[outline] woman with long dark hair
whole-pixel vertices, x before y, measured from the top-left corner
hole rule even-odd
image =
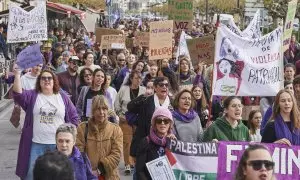
[[[253,110],[249,113],[248,124],[250,136],[251,141],[257,142],[261,142],[261,137],[262,139],[260,132],[260,128],[262,117],[262,116],[259,110]]]
[[[91,108],[92,98],[97,95],[105,95],[109,102],[110,108],[112,108],[112,102],[110,94],[106,91],[105,87],[106,83],[106,77],[105,72],[101,69],[97,69],[93,72],[93,76],[92,85],[90,86],[86,86],[82,87],[78,100],[76,104],[77,111],[78,115],[82,118],[82,121],[88,120],[86,119],[91,116]]]

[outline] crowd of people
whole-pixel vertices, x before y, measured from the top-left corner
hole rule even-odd
[[[44,62],[29,69],[21,70],[16,64],[12,73],[8,73],[3,77],[8,84],[13,84],[12,90],[16,109],[21,108],[25,111],[25,120],[21,125],[22,131],[18,155],[16,174],[22,179],[46,179],[41,177],[47,171],[52,172],[51,168],[44,169],[40,167],[54,160],[51,156],[66,156],[70,164],[61,164],[60,170],[62,174],[67,173],[70,167],[74,172],[72,177],[78,180],[91,179],[120,179],[118,168],[122,156],[125,162],[124,171],[126,175],[133,174],[134,179],[142,180],[152,179],[146,167],[146,163],[166,154],[167,138],[190,142],[247,141],[269,143],[279,143],[289,145],[300,145],[300,116],[299,112],[300,100],[300,76],[297,76],[300,61],[295,61],[299,45],[293,40],[285,57],[285,89],[279,91],[276,97],[219,97],[211,95],[212,66],[201,61],[196,67],[191,67],[190,58],[180,55],[176,64],[176,58],[178,39],[174,32],[173,57],[169,59],[149,60],[149,48],[137,46],[132,48],[103,50],[96,40],[95,34],[80,30],[75,33],[73,29],[66,30],[58,29],[49,29],[49,40],[44,42],[41,46]],[[267,149],[261,145],[253,145],[246,150],[237,173],[236,179],[245,179],[245,176],[255,176],[257,171],[267,171],[267,176],[272,178],[274,164]],[[147,22],[141,25],[121,21],[117,28],[123,31],[126,38],[134,38],[136,31],[149,31]],[[252,110],[247,117],[242,117],[244,106],[250,107],[256,105],[260,106],[260,110]],[[199,26],[193,26],[192,37],[198,37],[202,31]],[[204,33],[214,33],[213,27],[205,26]],[[27,46],[22,44],[18,52]],[[258,156],[262,159],[251,157]],[[63,161],[61,157],[57,161]]]

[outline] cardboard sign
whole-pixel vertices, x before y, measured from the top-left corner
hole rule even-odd
[[[194,17],[193,14],[193,0],[169,0],[168,3],[169,18],[170,20],[174,20],[174,29],[191,30],[192,28],[192,22]]]
[[[214,51],[215,45],[213,36],[206,36],[200,38],[190,39],[186,40],[190,54],[193,66],[196,66],[199,62],[203,61],[207,63],[208,64],[212,64],[214,61]]]
[[[126,38],[125,42],[127,50],[128,49],[132,49],[134,46],[134,40],[131,38]]]
[[[149,47],[149,37],[150,39],[149,34],[149,32],[136,32],[135,37],[135,38],[134,42],[136,46]]]
[[[8,30],[7,37],[7,42],[10,43],[26,42],[33,41],[38,41],[47,40],[48,36],[47,33],[47,21],[46,6],[45,2],[39,2],[38,6],[37,6],[29,12],[26,11],[20,7],[15,4],[11,4],[9,10]]]
[[[298,0],[293,0],[288,3],[288,9],[287,13],[286,18],[284,29],[283,38],[283,52],[284,52],[289,49],[289,46],[293,29],[293,24],[295,16],[295,15],[297,8],[297,4]]]
[[[96,38],[96,42],[99,42],[101,45],[101,39],[103,35],[119,35],[124,33],[120,30],[115,29],[103,28],[96,28],[95,31]]]
[[[16,64],[22,69],[27,69],[40,64],[43,64],[43,57],[40,50],[40,46],[39,44],[35,44],[31,46],[29,46],[27,47],[18,54]]]
[[[161,21],[151,22],[150,25],[150,34],[149,47],[149,51],[150,55],[149,56],[149,60],[157,60],[167,58],[171,58],[172,56],[172,46],[173,26],[173,21],[169,20],[167,21]]]
[[[103,35],[101,41],[100,48],[103,49],[124,49],[126,47],[125,42],[125,36],[117,35]]]

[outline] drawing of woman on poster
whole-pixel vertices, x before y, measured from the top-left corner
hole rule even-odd
[[[224,37],[222,40],[220,50],[220,55],[221,59],[216,63],[217,71],[217,77],[215,85],[215,94],[227,96],[232,95],[237,95],[239,91],[242,79],[241,74],[244,68],[244,61],[240,60],[242,59],[238,48],[233,44],[229,38]]]

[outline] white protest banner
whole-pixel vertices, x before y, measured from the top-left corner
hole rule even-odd
[[[238,28],[233,20],[234,19],[229,19],[228,24],[226,25],[223,24],[222,26],[226,26],[233,32],[238,35],[242,37],[246,37],[254,39],[257,38],[261,37],[260,24],[260,18],[261,20],[260,13],[260,9],[259,11],[258,9],[253,18],[245,30],[242,31]]]
[[[147,163],[146,164],[148,170],[153,180],[174,180],[176,179],[173,172],[170,164],[167,157],[165,155]]]
[[[172,20],[169,20],[165,21],[160,21],[150,22],[150,31],[149,50],[149,60],[157,60],[167,58],[171,58],[172,56],[172,47],[173,27],[173,22]]]
[[[22,69],[27,69],[40,64],[43,64],[43,57],[40,50],[40,46],[39,44],[35,44],[30,46],[29,46],[24,49],[18,54],[16,64]]]
[[[293,26],[295,15],[297,8],[297,4],[298,0],[293,0],[288,3],[288,9],[287,13],[286,18],[284,29],[283,38],[283,52],[284,52],[289,49],[289,46],[292,33],[293,29]]]
[[[195,142],[197,143],[179,141],[177,140],[170,140],[168,147],[172,153],[174,163],[172,167],[174,173],[177,180],[181,180],[183,179],[187,180],[191,179],[192,180],[196,179],[201,180],[201,179],[210,180],[215,180],[217,176],[218,158],[218,148],[217,144],[213,142],[201,143]]]
[[[190,56],[189,50],[187,44],[186,39],[192,39],[191,37],[187,35],[183,30],[181,33],[179,42],[176,55],[176,64],[178,64],[178,57],[181,55],[187,56],[190,60],[191,59]]]
[[[281,49],[282,30],[280,27],[268,34],[257,39],[252,39],[240,37],[225,26],[222,26],[218,29],[215,47],[214,73],[213,80],[213,95],[226,96],[234,95],[243,96],[275,96],[279,90],[283,88],[283,61]]]
[[[39,1],[38,5],[29,12],[26,11],[15,4],[11,4],[9,8],[8,28],[7,37],[7,42],[10,43],[27,42],[32,41],[36,41],[47,40],[48,38],[47,33],[47,25],[46,6],[46,2],[44,1]]]

